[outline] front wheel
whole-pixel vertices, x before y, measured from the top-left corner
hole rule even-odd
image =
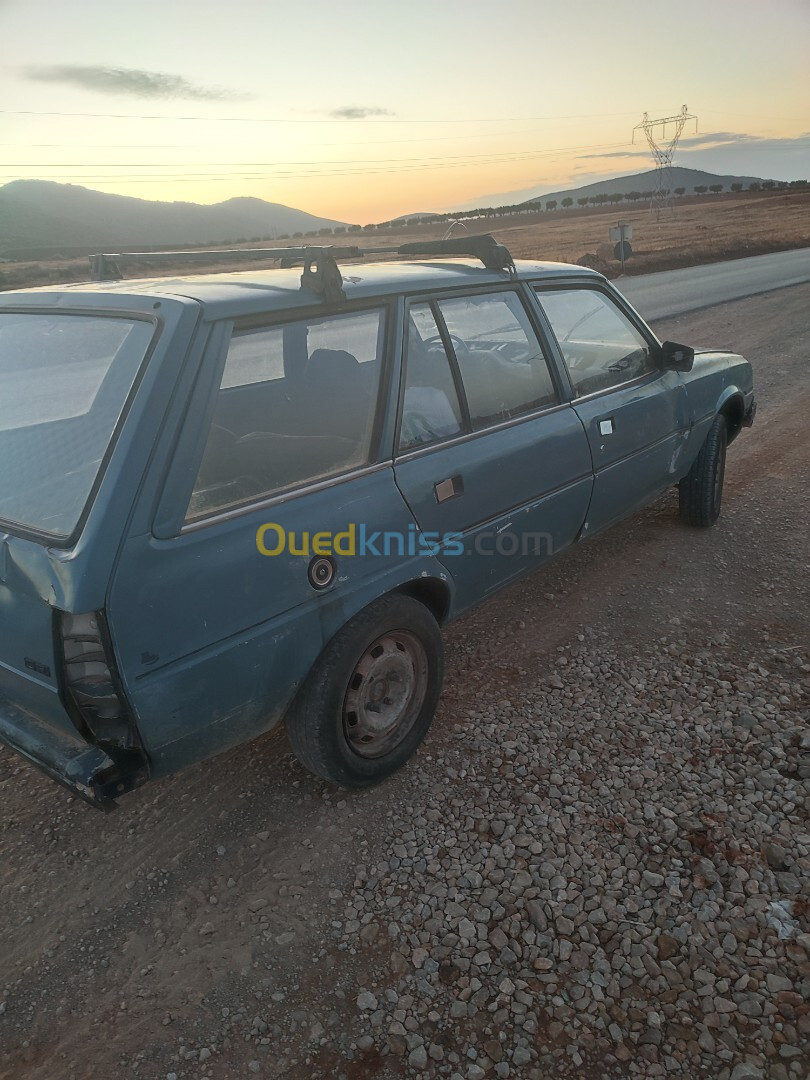
[[[700,452],[689,472],[679,483],[679,506],[682,519],[688,524],[699,527],[709,527],[715,524],[720,514],[725,467],[727,440],[727,427],[725,418],[719,414],[713,421]]]
[[[352,619],[330,642],[308,676],[285,721],[288,738],[298,759],[312,773],[344,787],[363,787],[372,784],[398,769],[411,757],[429,729],[440,696],[443,673],[443,643],[438,624],[430,612],[413,598],[397,594],[379,599]]]

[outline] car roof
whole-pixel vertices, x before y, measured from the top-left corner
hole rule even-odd
[[[87,303],[90,294],[103,294],[107,296],[149,298],[173,297],[196,301],[203,305],[209,318],[231,318],[263,312],[288,310],[324,304],[310,289],[301,287],[301,272],[299,268],[273,269],[158,277],[49,286],[0,295],[0,301],[36,294],[39,307],[48,292],[62,306],[72,298]],[[488,270],[475,259],[432,260],[427,261],[340,262],[346,301],[380,298],[407,293],[416,293],[493,284],[504,284],[514,279],[508,271]],[[601,275],[585,267],[562,263],[520,260],[515,263],[518,279],[601,279]]]

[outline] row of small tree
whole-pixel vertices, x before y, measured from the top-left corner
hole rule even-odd
[[[539,199],[533,202],[450,212],[443,214],[428,215],[379,223],[376,228],[380,229],[397,228],[434,223],[453,219],[460,220],[472,218],[493,217],[554,211],[560,208],[569,209],[575,205],[584,208],[626,201],[632,202],[652,198],[654,192],[650,190],[640,191],[633,190],[625,193],[600,194],[575,198],[567,196],[561,200],[551,199],[545,200]],[[748,191],[783,189],[808,186],[808,180],[783,182],[769,180],[761,182],[753,182],[748,185]],[[723,184],[698,185],[693,188],[694,193],[700,195],[709,192],[716,195],[726,190]],[[671,190],[678,198],[687,194],[687,187],[677,187]],[[744,190],[743,183],[732,183],[729,190],[736,193]]]
[[[438,223],[446,221],[534,214],[541,212],[553,212],[559,208],[567,210],[575,205],[581,209],[625,202],[634,203],[644,199],[651,199],[655,193],[651,190],[640,191],[632,190],[625,193],[616,193],[577,197],[567,196],[560,200],[554,199],[452,212],[417,216],[364,225],[339,226],[260,237],[239,240],[234,243],[263,242],[278,240],[294,240],[362,233],[373,231],[391,231],[414,226]],[[752,182],[747,185],[747,190],[753,192],[779,190],[808,186],[808,180],[785,182],[767,180],[760,182]],[[696,185],[691,189],[695,195],[720,194],[725,190],[725,185],[717,183],[709,185]],[[729,190],[734,193],[740,193],[746,188],[741,182],[730,184]],[[676,197],[684,197],[687,193],[687,187],[680,186],[671,190]]]

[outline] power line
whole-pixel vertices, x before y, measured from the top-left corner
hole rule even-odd
[[[322,147],[327,146],[377,145],[434,142],[438,141],[442,142],[466,140],[501,138],[525,135],[537,135],[533,130],[524,128],[515,130],[490,132],[481,132],[458,135],[444,134],[440,136],[414,136],[405,138],[385,139],[377,137],[365,140],[345,139],[335,142],[307,140],[309,145]],[[69,148],[78,150],[93,149],[210,149],[210,143],[198,144],[181,144],[173,143],[150,144],[136,143],[114,144],[108,143],[96,144],[73,142],[65,143],[0,142],[0,147],[35,148]]]
[[[319,141],[315,142],[309,141],[309,145],[322,146],[376,145],[454,141],[497,138],[535,134],[532,130],[523,128],[504,132],[480,132],[465,134],[444,134],[440,136],[413,136],[405,138],[383,139],[377,137],[366,140],[341,140],[337,142]],[[175,142],[154,144],[134,143],[115,144],[106,142],[100,144],[80,143],[75,140],[67,143],[49,142],[0,142],[0,147],[23,148],[74,149],[78,150],[93,149],[208,149],[210,144],[183,144],[179,145]],[[768,117],[775,120],[806,120],[802,117]],[[733,115],[713,110],[708,110],[715,115]],[[732,114],[738,116],[746,116],[752,118],[750,114]],[[799,134],[796,139],[806,137]]]
[[[415,163],[383,168],[312,169],[305,172],[278,170],[272,172],[250,173],[243,171],[234,171],[224,175],[206,172],[197,173],[177,172],[154,174],[150,176],[121,174],[101,175],[96,172],[86,173],[75,173],[60,172],[56,174],[62,179],[98,183],[124,182],[129,183],[181,182],[307,178],[334,176],[374,175],[438,169],[453,169],[515,163],[546,154],[585,149],[606,149],[627,145],[623,144],[592,144],[587,146],[550,148],[536,151],[512,153],[502,155],[476,156],[474,160],[450,158],[430,159],[386,159],[391,162],[410,161]],[[21,174],[0,176],[5,181],[28,178]],[[342,164],[355,165],[361,162],[352,160],[344,162],[325,162],[321,164]],[[280,163],[267,163],[267,168],[285,164]],[[33,167],[57,169],[61,166],[40,166]],[[301,165],[319,164],[315,162],[305,162]],[[145,168],[161,168],[160,164]],[[374,165],[375,161],[369,158],[369,164]],[[258,167],[264,168],[266,164],[262,163]]]
[[[344,117],[308,118],[204,116],[190,115],[186,116],[149,114],[118,114],[95,112],[69,112],[38,110],[14,110],[0,109],[1,115],[123,119],[164,120],[183,122],[271,123],[278,124],[427,124],[496,123],[620,117],[637,114],[630,112],[598,113],[516,117],[433,118],[406,119],[397,117],[349,118]]]
[[[450,168],[454,169],[487,165],[512,164],[511,161],[485,161],[452,164],[417,165],[400,168],[374,169],[320,170],[305,172],[257,172],[253,173],[237,172],[226,174],[209,173],[179,174],[157,174],[152,176],[111,174],[112,175],[56,174],[61,180],[68,182],[73,181],[100,183],[124,182],[131,183],[161,183],[277,179],[300,179],[326,177],[344,177],[389,174]],[[0,176],[0,180],[5,181],[32,179],[29,173]],[[49,180],[55,179],[52,175]]]
[[[547,148],[541,150],[495,154],[427,157],[260,162],[182,163],[178,166],[158,163],[144,165],[123,163],[96,163],[95,168],[182,169],[187,170],[158,173],[146,176],[139,174],[100,174],[96,171],[80,173],[64,171],[85,166],[41,163],[19,164],[5,163],[0,168],[24,168],[59,171],[45,178],[71,181],[145,183],[183,182],[304,178],[335,176],[371,175],[443,168],[450,169],[516,163],[551,153],[560,153],[583,150],[609,150],[626,147],[626,142]],[[317,166],[342,165],[366,167],[330,169],[312,168],[302,172],[280,170],[281,166]],[[203,167],[216,169],[233,168],[231,173],[209,172],[189,173],[187,169]],[[0,174],[0,182],[31,178],[29,174]],[[277,171],[247,173],[245,169],[273,169]],[[789,152],[794,147],[782,146],[771,149]],[[386,168],[367,167],[376,165],[394,165]],[[662,193],[666,186],[662,181]]]
[[[511,151],[499,153],[464,155],[447,155],[361,159],[315,159],[296,161],[252,162],[184,162],[174,163],[164,162],[151,164],[118,162],[94,162],[96,168],[177,168],[206,166],[214,168],[237,167],[264,167],[287,166],[385,164],[393,163],[470,161],[485,160],[487,164],[500,159],[517,160],[554,152],[581,150],[611,149],[628,144],[612,143],[547,148],[533,151]],[[49,164],[40,162],[26,163],[8,162],[1,166],[7,168],[71,168],[84,166]]]
[[[428,157],[374,159],[316,159],[298,162],[272,162],[262,163],[228,162],[212,163],[208,162],[148,163],[95,163],[98,167],[147,168],[167,167],[178,168],[210,165],[219,167],[230,166],[256,166],[322,164],[401,161],[448,160],[490,156],[483,154]],[[75,143],[57,144],[24,144],[0,143],[0,147],[97,149],[178,149],[175,144],[87,144],[78,148]],[[510,151],[498,156],[517,154],[524,156],[570,150],[613,149],[627,147],[627,143],[613,143],[563,147],[527,152]],[[0,168],[71,168],[84,166],[63,163],[51,164],[46,162],[12,163],[0,163]],[[756,148],[756,144],[746,143],[741,144],[719,143],[717,147],[708,144],[697,149],[708,150],[719,148],[726,150],[740,149],[748,151]],[[401,142],[448,141],[447,139],[370,140],[368,144],[377,145],[382,142]],[[768,147],[768,153],[784,151],[789,152],[804,148],[798,145]],[[209,149],[208,144],[197,144],[183,149]],[[810,139],[809,135],[794,137],[797,144]],[[313,145],[327,145],[344,146],[346,143],[321,143]]]
[[[106,176],[77,174],[55,174],[65,181],[100,182],[155,183],[194,182],[220,180],[225,181],[244,180],[341,177],[389,174],[450,168],[454,169],[513,163],[512,161],[497,161],[465,162],[449,164],[415,165],[398,168],[374,169],[318,170],[306,172],[292,172],[288,171],[252,173],[236,172],[227,174],[201,173],[192,174],[184,173],[159,174],[148,177],[114,174]],[[4,181],[31,179],[30,174],[13,174],[0,177]],[[54,180],[53,176],[46,179]]]
[[[736,118],[755,119],[799,121],[807,123],[807,116],[776,116],[771,114],[741,113],[728,112],[727,110],[706,109],[702,109],[701,112],[717,116],[732,116]]]

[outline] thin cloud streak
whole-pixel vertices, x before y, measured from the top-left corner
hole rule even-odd
[[[637,158],[648,158],[649,154],[646,150],[642,149],[631,151],[617,151],[613,152],[577,155],[577,160],[599,159],[597,160],[608,159]]]
[[[716,132],[682,138],[678,144],[677,153],[692,153],[714,149],[739,149],[765,151],[781,151],[786,150],[801,151],[808,148],[808,135],[804,134],[795,137],[773,138],[742,133],[724,132]],[[647,149],[639,146],[637,149],[604,153],[592,153],[578,155],[578,159],[615,159],[649,157]]]
[[[363,106],[349,105],[332,110],[327,114],[333,118],[338,119],[357,120],[380,116],[392,116],[396,115],[390,110],[384,108],[373,106]]]
[[[96,65],[34,65],[24,69],[24,76],[31,81],[72,85],[86,90],[145,98],[174,99],[179,98],[206,101],[241,100],[244,96],[220,87],[208,87],[192,83],[180,76],[164,72]]]

